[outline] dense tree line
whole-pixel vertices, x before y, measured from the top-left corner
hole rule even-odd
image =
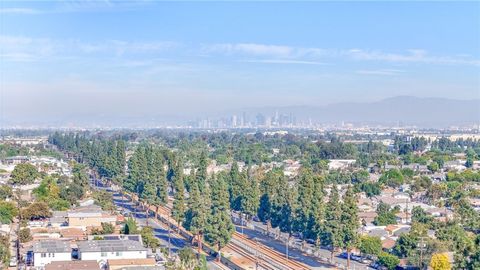
[[[98,172],[101,177],[113,178],[124,174],[125,168],[126,144],[124,140],[98,138],[94,137],[90,138],[85,135],[71,133],[63,134],[57,132],[49,137],[48,141],[69,155],[73,157],[79,162],[87,164]]]

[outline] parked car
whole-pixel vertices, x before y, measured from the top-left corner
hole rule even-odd
[[[17,265],[17,261],[16,257],[11,257],[10,259],[9,266],[12,267],[16,267]]]

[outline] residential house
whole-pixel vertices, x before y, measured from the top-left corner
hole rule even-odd
[[[33,245],[32,249],[33,253],[33,265],[36,267],[43,267],[48,264],[55,261],[72,261],[72,249],[69,242],[57,240],[43,240],[38,242]]]
[[[64,228],[60,229],[60,234],[62,238],[78,241],[79,240],[86,240],[86,232],[83,230],[79,228],[74,228],[66,227],[68,228]]]
[[[109,260],[116,259],[143,259],[147,258],[147,253],[148,249],[143,246],[140,241],[126,240],[90,240],[86,241],[82,241],[78,242],[78,252],[80,260],[94,260],[105,263]]]
[[[397,242],[393,239],[389,237],[386,237],[381,240],[382,244],[382,249],[389,251],[392,250],[396,243]]]
[[[57,227],[65,226],[67,223],[67,211],[53,211],[52,215],[49,219],[49,221],[48,225],[51,227]]]
[[[108,260],[108,264],[109,270],[119,270],[126,267],[132,267],[132,269],[137,269],[138,267],[142,267],[155,266],[156,262],[154,258],[145,258],[143,259],[114,259]]]
[[[362,225],[363,224],[372,224],[375,218],[378,214],[374,211],[371,211],[367,212],[359,212],[358,215],[359,219]]]
[[[10,165],[15,165],[28,162],[30,159],[29,157],[25,156],[15,156],[11,157],[8,157],[4,159],[4,163]]]
[[[70,211],[68,211],[67,215],[68,225],[72,227],[80,227],[84,228],[89,227],[100,227],[102,223],[109,223],[115,226],[116,222],[116,216],[102,210],[99,206],[93,205],[88,205],[90,206],[80,207],[76,208]]]
[[[404,224],[409,224],[411,221],[411,215],[407,213],[403,212],[398,212],[400,213],[395,214],[397,223]]]
[[[96,261],[87,261],[83,260],[81,261],[60,261],[52,262],[50,263],[45,266],[45,270],[99,270],[101,269],[99,265]]]
[[[130,235],[122,234],[107,234],[105,235],[101,235],[102,239],[105,240],[119,240],[117,241],[124,240],[128,240],[140,242],[142,244],[144,243],[140,234],[128,234]],[[93,235],[89,235],[87,238],[87,240],[94,240],[94,239],[99,236]]]
[[[331,170],[343,170],[348,168],[354,165],[356,161],[355,159],[330,159],[328,165],[328,169]]]

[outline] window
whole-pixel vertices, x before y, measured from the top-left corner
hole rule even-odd
[[[101,257],[107,257],[107,253],[105,252],[101,252]]]
[[[117,257],[122,256],[122,252],[116,252],[116,254],[115,254]]]
[[[46,253],[41,253],[41,257],[44,258],[46,257]]]

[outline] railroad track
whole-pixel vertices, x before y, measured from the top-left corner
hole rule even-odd
[[[243,258],[251,261],[252,263],[257,265],[256,269],[261,270],[277,270],[276,268],[262,261],[263,259],[254,256],[249,253],[240,247],[232,243],[226,246],[231,250],[242,256]]]
[[[259,269],[270,270],[306,270],[310,269],[307,265],[293,260],[287,260],[283,254],[277,251],[273,250],[262,244],[260,244],[237,232],[234,232],[231,243],[227,246],[234,251],[245,258],[254,262],[258,262]],[[148,207],[150,211],[165,215],[165,216],[170,217],[171,213],[171,208],[167,205],[157,207],[152,206]],[[169,218],[169,222],[176,225],[176,223],[173,219]],[[259,260],[254,256],[260,257],[260,260]]]
[[[284,254],[277,251],[271,249],[267,247],[262,244],[258,244],[247,237],[237,232],[234,232],[233,239],[239,241],[245,245],[247,245],[247,249],[251,250],[255,250],[259,252],[264,256],[273,262],[274,261],[276,266],[282,269],[300,270],[304,270],[311,269],[306,265],[294,260],[289,260],[285,258]]]

